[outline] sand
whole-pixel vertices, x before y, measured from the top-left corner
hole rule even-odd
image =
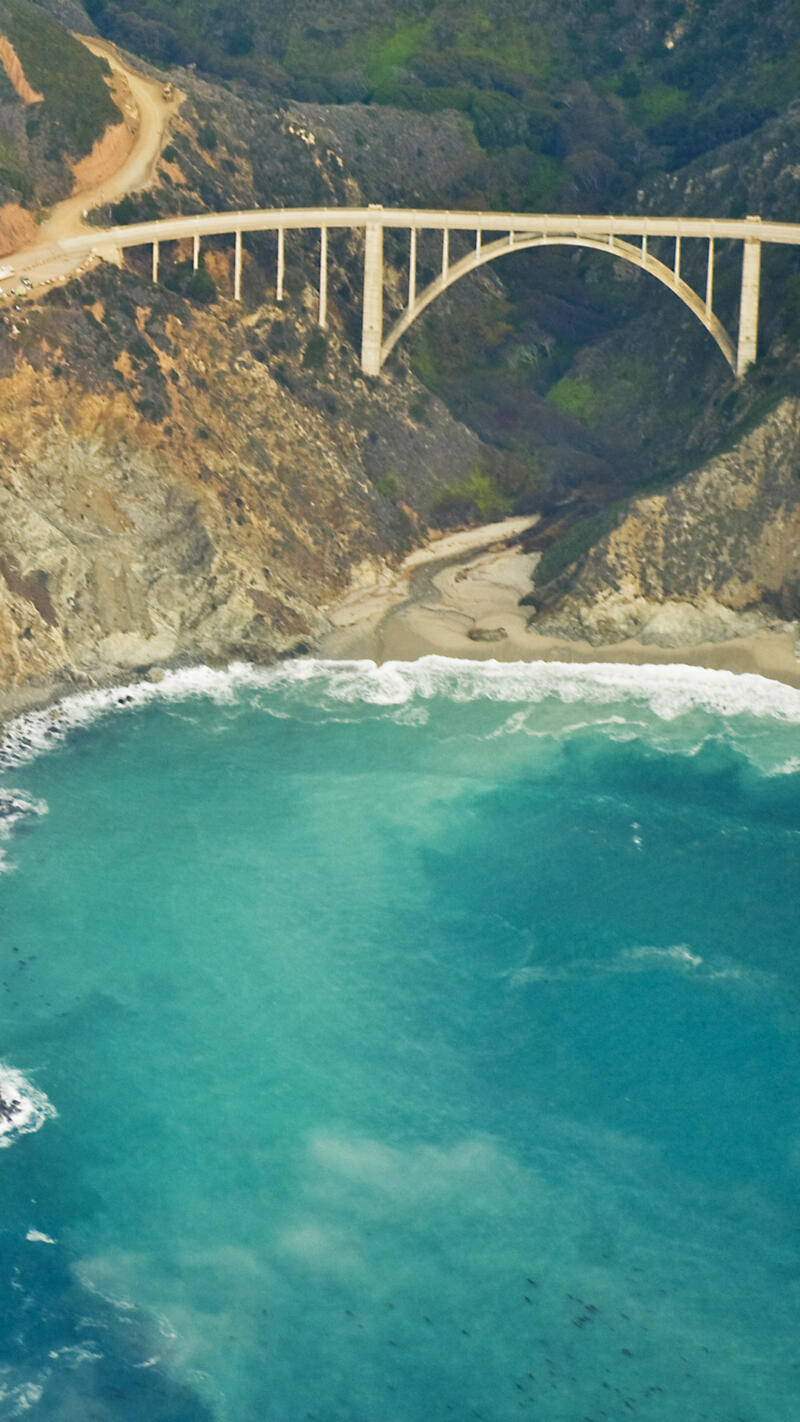
[[[605,646],[541,635],[527,629],[529,609],[519,605],[520,598],[531,591],[531,576],[539,555],[521,550],[519,536],[536,523],[536,519],[520,518],[444,536],[409,556],[395,572],[383,570],[370,585],[360,586],[325,611],[332,626],[318,648],[321,655],[333,658],[367,658],[379,663],[391,660],[411,660],[433,653],[455,657],[507,661],[614,662],[632,664],[685,664],[759,674],[800,688],[800,663],[794,653],[798,628],[784,624],[730,641],[665,648],[628,640]],[[506,635],[499,640],[475,641],[467,634],[472,630],[492,631],[502,627]]]

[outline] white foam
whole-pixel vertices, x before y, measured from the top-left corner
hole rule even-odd
[[[59,742],[74,728],[86,726],[111,711],[143,706],[157,701],[178,702],[198,696],[231,705],[248,688],[294,694],[322,708],[358,703],[396,708],[418,699],[441,697],[457,702],[483,701],[533,705],[548,700],[599,705],[625,703],[646,704],[659,719],[668,721],[697,710],[725,717],[748,715],[794,725],[800,724],[800,690],[752,673],[740,674],[677,664],[665,666],[592,663],[470,661],[433,655],[411,662],[333,661],[314,658],[291,660],[269,668],[234,662],[226,670],[200,666],[166,673],[160,682],[142,681],[111,689],[87,691],[70,696],[51,707],[22,715],[8,725],[0,754],[0,766],[21,765]]]
[[[0,839],[8,839],[12,834],[18,822],[31,817],[40,817],[48,812],[46,801],[34,799],[21,790],[0,790]],[[14,866],[9,862],[5,850],[0,846],[0,873],[10,872]]]
[[[53,1238],[35,1229],[31,1228],[26,1232],[26,1240],[29,1242],[36,1242],[45,1243],[53,1246],[56,1242]]]
[[[703,961],[701,956],[691,952],[688,946],[683,943],[665,948],[650,946],[642,946],[627,950],[622,956],[629,960],[648,963],[654,966],[674,966],[684,969],[692,970],[702,965]]]
[[[666,720],[699,708],[723,716],[746,714],[770,717],[800,725],[800,690],[760,676],[681,665],[660,666],[601,663],[522,662],[470,661],[433,655],[408,663],[390,661],[379,666],[370,661],[333,662],[310,658],[283,664],[273,672],[273,686],[318,684],[326,697],[336,701],[363,701],[374,704],[396,705],[416,697],[445,696],[455,701],[487,700],[511,703],[535,703],[551,697],[566,703],[583,702],[602,704],[631,700],[647,703],[655,714]]]
[[[38,1131],[47,1119],[57,1116],[57,1112],[44,1093],[35,1088],[20,1072],[0,1062],[0,1148],[10,1147],[22,1135]]]
[[[15,1387],[9,1395],[7,1400],[15,1404],[10,1414],[15,1417],[23,1414],[39,1403],[43,1394],[43,1386],[31,1381]]]
[[[774,766],[764,772],[770,776],[785,775],[792,775],[800,772],[800,756],[794,755]]]
[[[519,988],[540,983],[562,982],[577,979],[584,981],[602,976],[660,971],[672,971],[684,976],[697,978],[703,982],[737,982],[763,990],[769,990],[774,984],[768,974],[740,966],[724,958],[716,958],[712,964],[684,943],[665,947],[644,945],[626,949],[610,958],[579,958],[563,963],[543,963],[525,965],[508,976],[511,988]]]
[[[23,791],[14,789],[0,790],[0,837],[5,838],[10,836],[15,826],[19,821],[32,817],[41,817],[49,811],[46,801],[33,799]]]

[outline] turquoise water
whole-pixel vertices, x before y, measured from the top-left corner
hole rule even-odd
[[[686,669],[503,667],[428,659],[409,667],[299,662],[271,672],[183,673],[115,695],[81,697],[11,728],[0,786],[8,811],[2,903],[2,1094],[22,1102],[1,1138],[0,1417],[184,1422],[428,1422],[432,1418],[766,1422],[800,1417],[800,1365],[796,1342],[800,1280],[800,933],[800,694],[761,680]]]

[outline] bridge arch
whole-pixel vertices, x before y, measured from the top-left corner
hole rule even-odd
[[[422,313],[436,298],[463,277],[480,267],[510,253],[542,246],[575,246],[596,250],[628,262],[653,276],[677,296],[710,333],[732,370],[736,373],[737,359],[733,340],[709,306],[675,271],[641,248],[611,235],[602,241],[599,237],[537,234],[533,236],[511,234],[485,245],[476,245],[475,249],[445,268],[413,301],[391,327],[381,346],[381,366],[385,361],[400,339]]]

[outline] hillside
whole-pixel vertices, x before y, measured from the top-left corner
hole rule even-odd
[[[70,166],[87,155],[109,125],[118,123],[121,117],[109,94],[109,67],[73,38],[58,21],[29,0],[0,0],[0,217],[4,206],[13,203],[33,212],[70,193],[73,180]]]
[[[313,640],[323,626],[317,609],[369,566],[398,557],[431,527],[537,510],[545,514],[534,542],[545,550],[533,596],[539,615],[578,635],[589,623],[573,602],[593,606],[610,536],[635,501],[675,489],[658,508],[680,512],[689,472],[728,448],[713,485],[719,505],[758,433],[799,389],[800,277],[795,256],[771,251],[764,260],[760,362],[738,387],[708,336],[678,302],[644,275],[593,253],[559,250],[514,255],[459,284],[412,329],[377,383],[357,371],[361,262],[358,241],[341,234],[330,239],[330,332],[314,328],[317,247],[312,233],[288,242],[285,306],[275,304],[274,237],[246,240],[242,308],[233,308],[231,242],[209,241],[195,275],[186,249],[163,249],[159,289],[149,283],[146,253],[132,254],[126,273],[107,266],[1,321],[5,529],[0,541],[6,703],[63,680],[105,677],[189,658],[268,657]],[[777,0],[761,5],[759,26],[740,3],[672,7],[668,26],[654,8],[503,4],[488,27],[478,7],[465,16],[446,5],[349,7],[345,19],[322,1],[286,11],[254,3],[229,13],[222,4],[205,27],[192,4],[104,5],[18,0],[3,9],[8,24],[30,14],[65,46],[61,78],[92,57],[59,27],[56,14],[135,47],[186,92],[152,185],[95,214],[100,223],[235,206],[370,202],[765,214],[795,220],[800,118],[792,103],[798,15]],[[794,443],[782,438],[766,479],[754,479],[737,557],[753,543],[749,582],[762,621],[774,606],[793,616],[796,568],[762,532],[771,518],[792,529]],[[704,568],[687,543],[661,537],[664,568],[647,574],[655,602],[680,583],[680,566]],[[720,247],[715,306],[734,330],[739,256]],[[405,252],[387,241],[387,313],[403,304]],[[7,100],[45,128],[48,76],[33,64],[24,74],[46,101]],[[638,578],[634,537],[614,539],[615,579]],[[80,144],[56,100],[62,183]],[[703,254],[686,246],[684,272],[700,286]],[[58,176],[55,160],[30,167],[40,187]],[[422,242],[419,279],[435,269],[436,251]],[[92,81],[111,106],[101,62],[92,59]],[[714,596],[737,602],[724,579]]]

